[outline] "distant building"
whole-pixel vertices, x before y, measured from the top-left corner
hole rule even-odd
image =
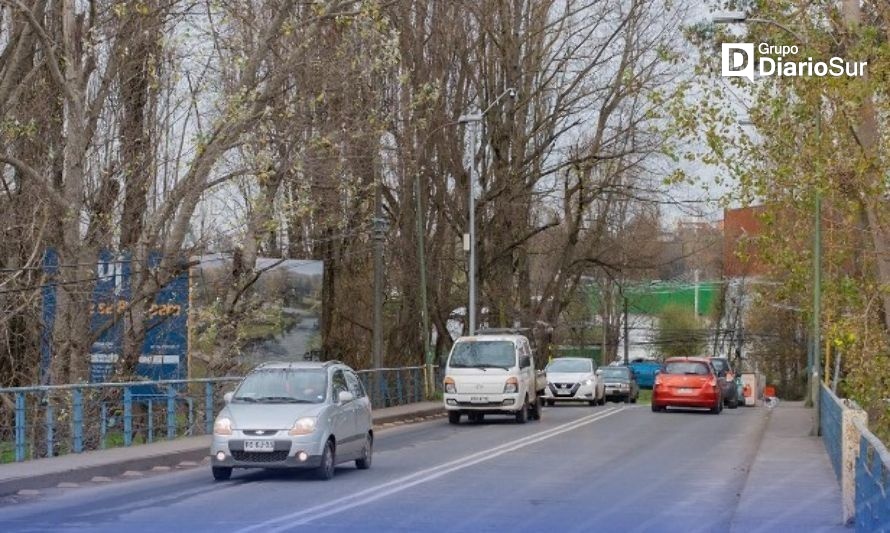
[[[723,277],[728,278],[738,278],[763,276],[767,274],[767,268],[759,254],[755,239],[762,234],[762,225],[760,221],[760,217],[764,211],[764,207],[760,206],[749,207],[724,210],[723,233]]]

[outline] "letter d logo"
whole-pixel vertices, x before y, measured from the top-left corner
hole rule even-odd
[[[725,77],[745,77],[754,82],[754,47],[753,43],[723,43],[721,56],[722,62],[722,75]]]

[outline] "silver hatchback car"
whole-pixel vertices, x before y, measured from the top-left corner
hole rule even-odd
[[[228,480],[234,468],[293,468],[314,469],[318,478],[327,479],[333,478],[335,465],[353,461],[359,469],[369,469],[372,459],[373,439],[371,403],[356,373],[348,366],[336,361],[322,362],[266,363],[257,367],[242,380],[234,393],[226,393],[226,404],[215,420],[211,450],[212,476],[217,480]]]

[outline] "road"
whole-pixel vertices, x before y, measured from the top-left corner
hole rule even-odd
[[[33,499],[0,505],[0,531],[242,531],[441,531],[456,532],[517,531],[578,532],[601,531],[728,531],[764,426],[762,409],[726,410],[719,416],[696,412],[652,413],[648,407],[608,403],[605,407],[558,406],[545,409],[543,420],[523,425],[493,417],[482,424],[452,426],[442,419],[379,431],[372,469],[363,472],[344,464],[331,482],[315,481],[306,473],[237,471],[230,482],[214,483],[206,466],[145,476],[139,479],[115,479],[109,483],[48,491]]]

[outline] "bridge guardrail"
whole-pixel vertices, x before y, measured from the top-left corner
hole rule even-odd
[[[120,446],[129,446],[167,439],[211,433],[215,416],[223,404],[223,395],[241,380],[241,375],[211,378],[172,380],[94,383],[0,388],[0,463],[15,462]],[[423,401],[441,389],[441,380],[437,379],[435,369],[427,365],[357,371],[375,408],[388,407]]]
[[[820,396],[822,437],[842,490],[844,524],[854,524],[857,532],[868,532],[882,530],[890,525],[890,453],[882,442],[868,430],[866,413],[851,400],[838,398],[823,383]]]

